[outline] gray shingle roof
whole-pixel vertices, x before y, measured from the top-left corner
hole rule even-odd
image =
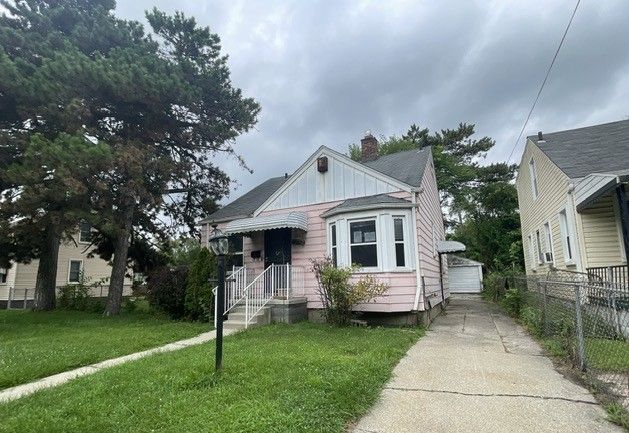
[[[254,188],[237,199],[202,220],[201,223],[226,220],[249,217],[260,206],[289,179],[282,176],[269,179]]]
[[[418,149],[400,152],[380,157],[375,160],[362,163],[373,169],[411,186],[419,187],[422,179],[426,164],[428,160],[431,150],[430,146],[420,150]]]
[[[321,216],[325,217],[355,210],[380,207],[410,207],[413,205],[410,201],[385,194],[374,195],[354,198],[346,200],[322,214]]]
[[[430,147],[419,150],[412,150],[400,152],[380,157],[375,160],[362,163],[366,166],[406,184],[416,187],[420,186],[424,171],[431,151]],[[260,206],[276,191],[282,186],[287,179],[283,176],[269,179],[237,199],[200,221],[202,223],[217,221],[217,222],[249,217]],[[395,197],[385,196],[398,201]],[[363,199],[363,197],[351,200]]]
[[[580,178],[592,173],[612,173],[629,168],[629,120],[615,122],[570,130],[543,134],[544,141],[539,143],[537,135],[528,137],[533,142],[570,178]]]
[[[454,267],[461,266],[474,266],[483,265],[483,263],[470,259],[460,256],[449,254],[447,256],[447,262],[448,266]]]

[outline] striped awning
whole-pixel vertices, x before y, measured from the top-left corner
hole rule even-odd
[[[244,233],[284,228],[293,228],[307,231],[307,227],[308,219],[306,213],[302,212],[291,212],[282,214],[269,215],[240,219],[229,222],[225,227],[225,232],[229,234]]]

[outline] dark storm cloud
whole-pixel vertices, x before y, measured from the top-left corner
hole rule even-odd
[[[508,156],[570,16],[575,1],[449,1],[445,2],[285,1],[138,1],[119,1],[118,13],[126,18],[143,19],[143,11],[155,6],[166,11],[181,10],[219,34],[228,55],[234,83],[262,104],[262,114],[254,131],[238,139],[236,146],[255,174],[246,173],[232,158],[220,162],[238,184],[232,199],[266,178],[291,172],[322,143],[344,152],[349,142],[357,142],[366,129],[382,135],[401,134],[414,122],[435,129],[454,127],[460,122],[476,123],[478,134],[492,136],[498,143],[487,160],[503,160]],[[552,131],[629,117],[629,50],[625,47],[629,36],[629,2],[623,0],[583,1],[525,135],[534,134],[538,129]],[[523,143],[521,139],[514,160],[518,159]]]

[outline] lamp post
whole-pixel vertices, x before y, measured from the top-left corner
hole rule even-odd
[[[223,329],[224,302],[225,288],[225,256],[228,252],[228,236],[216,227],[218,226],[213,224],[213,231],[209,240],[210,248],[217,258],[218,270],[218,286],[216,296],[216,301],[217,305],[216,312],[217,317],[216,324],[216,342],[215,365],[215,369],[218,373],[222,367],[222,351]]]

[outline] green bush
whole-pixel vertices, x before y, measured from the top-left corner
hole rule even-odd
[[[497,273],[490,273],[485,279],[483,285],[484,286],[482,294],[483,298],[496,302],[504,296],[505,286],[505,276],[501,274]]]
[[[540,309],[529,306],[525,306],[521,308],[520,314],[520,318],[524,326],[533,334],[539,337],[541,337],[543,333],[543,329],[542,312]]]
[[[62,286],[59,290],[57,301],[59,309],[95,312],[102,312],[104,308],[103,302],[90,296],[92,289],[99,289],[102,283],[100,281],[89,285],[89,280],[81,276],[79,283]]]
[[[525,301],[523,293],[517,289],[508,289],[505,294],[502,304],[509,314],[516,317],[519,317],[523,306]]]
[[[157,310],[166,313],[171,319],[181,319],[186,315],[185,304],[187,280],[188,268],[183,266],[173,268],[167,267],[159,267],[150,273],[147,283],[147,298],[151,306]]]
[[[382,295],[388,290],[388,286],[379,282],[371,275],[362,276],[354,283],[350,282],[350,278],[359,268],[355,266],[341,268],[334,266],[329,258],[312,260],[312,269],[318,283],[318,291],[323,305],[326,322],[339,326],[345,326],[351,323],[353,308],[358,304],[372,301],[376,297]]]
[[[213,317],[214,309],[214,296],[212,292],[213,285],[210,280],[217,279],[217,266],[215,256],[206,248],[202,248],[197,254],[189,268],[187,279],[185,302],[185,308],[186,316],[193,320],[209,320]]]

